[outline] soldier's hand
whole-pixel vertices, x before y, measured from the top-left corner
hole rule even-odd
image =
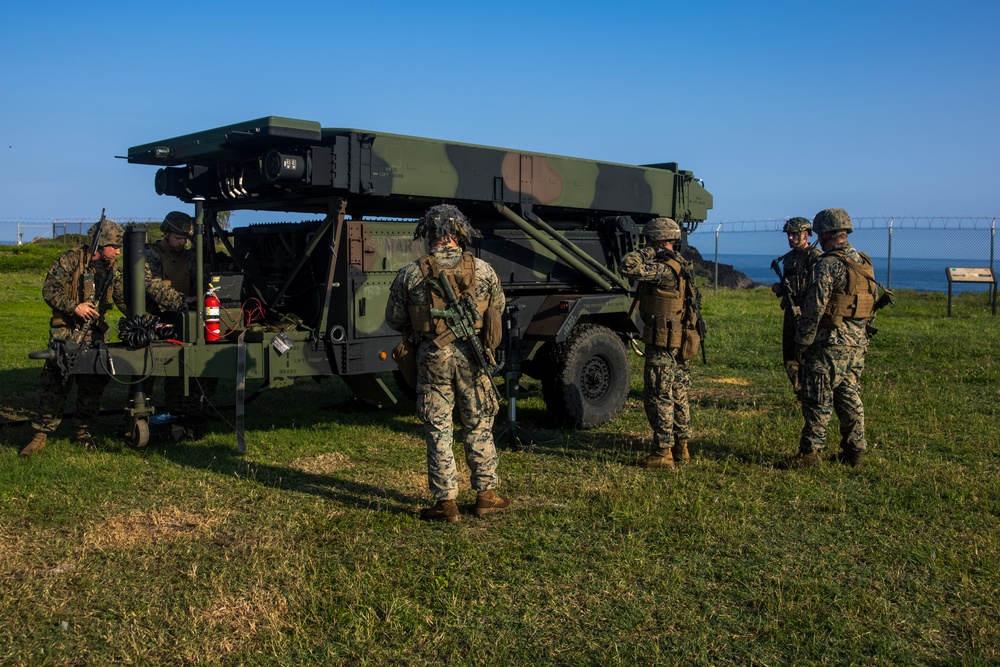
[[[89,302],[85,301],[79,304],[74,310],[74,315],[85,321],[91,319],[99,314],[94,305]]]
[[[667,260],[675,258],[676,254],[671,250],[665,247],[661,247],[656,249],[656,259],[661,260]]]
[[[777,296],[781,296],[781,285],[777,283],[773,283],[770,288],[773,293]]]

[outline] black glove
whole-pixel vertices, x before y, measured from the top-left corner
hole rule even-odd
[[[655,249],[655,256],[657,260],[662,261],[669,260],[678,258],[675,252],[665,247]]]

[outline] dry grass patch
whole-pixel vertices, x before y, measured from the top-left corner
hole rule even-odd
[[[195,662],[213,663],[244,650],[261,632],[280,632],[294,626],[285,617],[288,612],[288,602],[284,597],[273,591],[255,587],[246,595],[221,594],[202,610],[192,610],[194,627],[202,629],[206,634],[211,634],[211,640],[201,645],[202,653],[186,656]]]
[[[171,506],[158,511],[134,511],[124,515],[112,516],[91,528],[84,537],[84,543],[88,546],[102,548],[131,547],[169,540],[196,539],[211,534],[212,527],[220,521],[220,517],[206,517]]]
[[[292,460],[289,464],[290,467],[300,472],[313,475],[330,473],[348,469],[354,466],[354,462],[347,456],[338,452],[329,452],[318,456],[304,457]]]

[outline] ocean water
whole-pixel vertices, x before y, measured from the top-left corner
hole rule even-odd
[[[891,263],[891,275],[889,275],[890,265],[885,257],[873,257],[876,279],[884,285],[893,289],[909,289],[921,291],[934,291],[946,293],[948,289],[948,284],[945,271],[947,267],[969,267],[980,268],[988,266],[988,260],[899,258],[894,256]],[[719,254],[719,263],[732,265],[735,269],[745,274],[752,280],[768,285],[777,281],[777,277],[770,267],[773,256],[750,254]],[[989,288],[987,284],[979,283],[952,283],[952,294],[969,291],[986,293]],[[709,255],[704,257],[708,261],[714,261],[714,255]],[[994,276],[998,272],[994,266]]]

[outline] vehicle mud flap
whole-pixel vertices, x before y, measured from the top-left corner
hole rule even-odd
[[[245,339],[246,329],[240,333],[237,342],[237,368],[235,406],[235,423],[238,451],[242,454],[246,452],[245,431],[245,396],[246,374],[246,344]]]

